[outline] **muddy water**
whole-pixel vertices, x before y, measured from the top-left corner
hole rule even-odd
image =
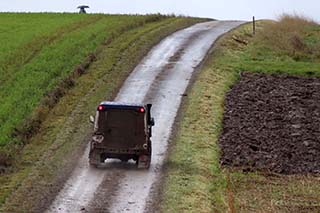
[[[152,113],[156,122],[153,133],[152,141],[153,145],[152,160],[151,166],[149,170],[137,170],[133,162],[127,164],[123,164],[115,160],[107,160],[106,164],[103,168],[95,169],[89,167],[87,159],[88,153],[87,149],[73,174],[67,182],[65,186],[47,212],[141,212],[145,211],[145,206],[157,192],[155,185],[159,179],[172,127],[184,93],[195,69],[201,62],[216,39],[221,35],[242,23],[243,22],[225,21],[223,22],[213,22],[201,23],[175,33],[165,39],[152,49],[148,55],[141,62],[130,75],[119,92],[115,100],[123,102],[144,102],[153,104]]]

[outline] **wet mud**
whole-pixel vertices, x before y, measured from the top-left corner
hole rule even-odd
[[[276,75],[256,74],[245,72],[241,74],[240,81],[227,93],[225,103],[225,112],[223,120],[223,127],[219,142],[221,149],[221,165],[240,167],[246,171],[259,170],[264,170],[277,173],[289,174],[310,173],[320,173],[320,78],[295,77],[284,75]]]

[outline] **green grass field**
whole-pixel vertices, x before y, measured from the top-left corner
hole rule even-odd
[[[320,26],[312,21],[297,16],[285,16],[278,22],[260,21],[257,26],[258,30],[257,35],[253,37],[251,24],[244,25],[226,35],[219,40],[213,52],[205,64],[188,94],[181,116],[180,128],[174,140],[167,166],[162,208],[163,212],[313,212],[318,212],[320,204],[320,186],[319,177],[312,176],[265,174],[257,172],[246,173],[230,168],[222,168],[219,163],[220,151],[217,142],[221,131],[224,108],[224,97],[226,93],[239,78],[239,74],[243,71],[270,73],[285,73],[293,75],[312,76],[320,76],[320,56],[319,52],[320,38]]]
[[[204,20],[200,19],[156,15],[138,16],[59,14],[0,14],[0,32],[5,32],[14,26],[17,31],[22,30],[17,38],[12,38],[4,33],[0,33],[0,37],[6,37],[8,45],[3,53],[6,59],[1,66],[1,88],[6,89],[0,91],[1,97],[5,98],[6,102],[1,102],[1,115],[5,125],[0,127],[1,135],[1,150],[3,154],[9,155],[10,164],[0,176],[0,212],[42,212],[57,194],[77,161],[78,153],[82,153],[87,144],[92,128],[88,120],[88,116],[94,113],[96,107],[101,100],[112,99],[123,82],[137,64],[153,46],[166,36],[178,30]],[[0,154],[0,170],[2,159]],[[37,127],[35,132],[28,132],[33,130]],[[29,137],[22,137],[29,133]],[[16,40],[21,42],[16,44]]]
[[[15,128],[21,126],[26,118],[30,117],[35,107],[39,105],[41,100],[75,69],[77,65],[81,64],[90,53],[95,53],[96,48],[103,42],[113,38],[120,33],[136,27],[141,26],[148,22],[155,21],[166,18],[157,15],[151,16],[120,16],[98,15],[58,14],[6,14],[0,14],[0,39],[2,43],[0,50],[0,96],[1,100],[0,111],[0,145],[4,145],[11,142],[19,142],[12,137]]]

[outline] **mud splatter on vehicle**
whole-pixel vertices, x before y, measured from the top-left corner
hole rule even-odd
[[[144,105],[140,104],[126,104],[114,102],[102,102],[97,109],[95,120],[91,116],[91,120],[94,125],[94,133],[90,145],[90,151],[89,158],[90,164],[96,167],[108,158],[114,158],[119,159],[124,162],[126,162],[131,159],[135,160],[138,168],[149,168],[150,166],[152,149],[151,146],[152,126],[154,126],[154,120],[151,116],[151,104]]]

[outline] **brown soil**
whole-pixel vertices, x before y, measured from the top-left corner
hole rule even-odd
[[[227,94],[225,104],[225,112],[223,122],[223,129],[219,141],[222,152],[221,155],[221,164],[225,165],[244,168],[246,170],[265,170],[278,173],[290,174],[305,173],[320,173],[320,78],[291,77],[286,75],[276,75],[254,74],[245,72],[241,74],[241,79]]]

